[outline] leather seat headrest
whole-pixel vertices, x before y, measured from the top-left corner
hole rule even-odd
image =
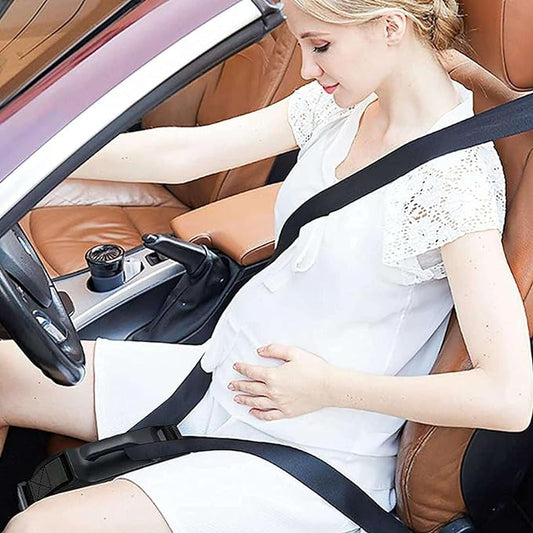
[[[533,51],[533,32],[531,28],[533,21],[533,2],[529,0],[461,0],[468,40],[475,52],[471,54],[472,58],[498,77],[510,87],[516,90],[527,91],[533,89],[533,62],[531,58]]]

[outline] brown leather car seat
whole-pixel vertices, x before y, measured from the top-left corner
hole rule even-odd
[[[111,242],[130,249],[140,244],[142,234],[150,232],[171,233],[170,220],[190,210],[228,196],[264,185],[274,162],[274,157],[239,168],[219,173],[182,185],[165,187],[153,184],[129,184],[84,180],[71,180],[63,186],[74,187],[75,206],[70,198],[65,205],[54,205],[54,191],[51,200],[27,214],[21,221],[21,225],[35,247],[52,277],[68,274],[86,267],[84,256],[86,251],[97,244]],[[283,99],[304,82],[300,76],[300,56],[295,39],[284,24],[256,44],[252,45],[209,72],[163,103],[142,119],[143,128],[173,125],[188,126],[209,124],[261,108]],[[91,195],[99,198],[97,205],[92,205]]]
[[[435,427],[409,422],[403,431],[397,465],[396,484],[398,501],[397,513],[416,533],[438,532],[447,523],[468,514],[479,528],[518,486],[529,469],[530,477],[533,454],[533,426],[521,433],[503,433],[456,428]],[[533,33],[530,29],[533,18],[533,2],[529,0],[492,0],[463,0],[463,8],[470,42],[475,49],[474,59],[494,72],[505,84],[479,65],[461,56],[450,56],[447,61],[451,76],[473,90],[476,113],[522,96],[517,90],[525,91],[533,89]],[[533,334],[533,212],[531,205],[533,194],[533,131],[498,141],[496,146],[504,166],[507,184],[507,215],[503,240],[506,256],[524,301],[528,319],[530,338]],[[467,370],[471,364],[455,315],[451,321],[438,359],[432,373]],[[474,531],[469,529],[453,529],[453,531]]]

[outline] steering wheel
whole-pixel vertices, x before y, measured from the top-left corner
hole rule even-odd
[[[85,357],[79,337],[51,279],[20,227],[16,225],[0,238],[0,321],[29,359],[48,377],[58,384],[71,386],[80,382],[85,375]]]

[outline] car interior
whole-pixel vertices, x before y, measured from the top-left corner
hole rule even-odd
[[[87,267],[84,256],[87,249],[102,243],[111,242],[129,250],[141,245],[141,236],[146,233],[171,233],[170,221],[207,204],[266,184],[268,180],[279,181],[284,177],[277,166],[271,176],[274,158],[215,174],[181,185],[134,184],[68,179],[59,186],[20,222],[52,277],[63,276]],[[249,47],[208,72],[143,117],[140,125],[143,129],[161,126],[190,126],[211,124],[267,106],[284,98],[305,82],[300,76],[299,52],[295,39],[283,24],[257,43]]]
[[[198,343],[208,339],[221,312],[241,285],[265,265],[274,250],[273,207],[279,185],[295,160],[293,153],[171,187],[66,179],[19,222],[52,278],[82,338],[104,337],[156,341]],[[429,426],[408,421],[402,432],[396,472],[397,516],[414,531],[422,533],[533,532],[533,425],[520,433]],[[148,128],[164,125],[204,125],[263,107],[280,100],[304,83],[299,74],[299,50],[284,24],[261,41],[230,58],[145,115],[137,127]],[[461,0],[470,48],[463,53],[452,50],[441,58],[451,77],[472,90],[477,113],[520,97],[533,89],[533,35],[528,24],[533,18],[531,0]],[[495,142],[506,173],[507,215],[503,239],[506,256],[522,296],[533,337],[533,213],[529,205],[533,194],[533,131]],[[4,463],[14,465],[0,477],[12,480],[3,490],[12,490],[17,481],[25,479],[43,456],[80,443],[67,437],[15,432],[8,440]],[[124,284],[113,290],[100,292],[87,285],[90,275],[85,259],[86,250],[110,243],[126,249],[126,274]],[[472,367],[457,320],[453,314],[433,373],[461,371]],[[185,311],[177,305],[185,296],[190,305]]]

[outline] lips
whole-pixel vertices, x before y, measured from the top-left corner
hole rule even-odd
[[[339,84],[340,83],[338,83],[334,85],[326,86],[322,85],[323,89],[329,94],[331,94],[335,91]]]

